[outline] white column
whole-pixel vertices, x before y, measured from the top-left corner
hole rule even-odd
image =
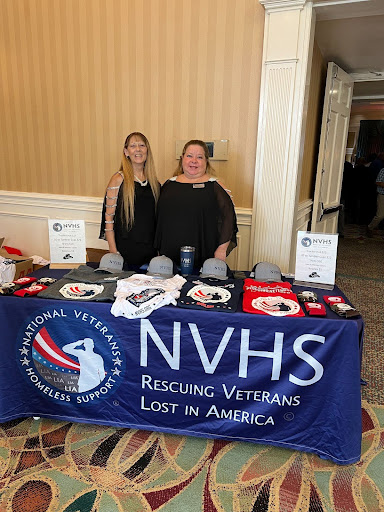
[[[312,58],[314,23],[313,4],[304,0],[259,0],[265,7],[265,25],[257,145],[251,242],[250,249],[250,261],[254,264],[260,261],[267,261],[277,264],[283,272],[294,271],[290,268],[291,248],[296,238],[295,223],[300,182],[302,150],[306,92],[310,74],[310,65]]]

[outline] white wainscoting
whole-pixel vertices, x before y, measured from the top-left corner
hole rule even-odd
[[[0,191],[0,237],[5,237],[4,245],[20,249],[23,255],[29,256],[37,255],[49,260],[48,219],[75,220],[85,220],[86,246],[95,248],[108,249],[107,242],[98,239],[99,233],[102,204],[103,198],[58,195],[25,193],[9,191]],[[239,230],[238,235],[238,246],[228,257],[229,268],[247,270],[253,266],[253,262],[249,262],[249,251],[252,209],[238,208],[236,210]]]
[[[237,242],[237,246],[227,258],[227,262],[230,268],[234,270],[236,269],[241,270],[250,270],[254,264],[249,259],[251,234],[252,214],[252,209],[236,208],[237,221],[238,225]]]
[[[49,254],[48,219],[77,220],[85,220],[86,246],[107,249],[107,242],[98,239],[103,198],[98,198],[60,195],[24,193],[8,191],[0,191],[0,235],[5,237],[4,245],[19,248],[23,255],[38,255],[49,260]]]

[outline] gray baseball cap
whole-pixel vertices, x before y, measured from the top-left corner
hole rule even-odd
[[[94,272],[101,271],[111,273],[118,273],[122,272],[124,261],[123,257],[117,253],[107,253],[102,257],[100,261],[99,266]]]
[[[160,278],[166,279],[174,277],[177,272],[174,264],[172,260],[165,256],[157,256],[152,258],[148,266],[147,275]]]
[[[266,282],[282,282],[281,271],[279,267],[275,264],[267,262],[259,262],[254,266],[250,275],[252,277],[257,281]]]
[[[206,278],[213,278],[217,279],[224,280],[228,279],[228,266],[223,260],[216,258],[208,258],[204,263],[199,277]]]

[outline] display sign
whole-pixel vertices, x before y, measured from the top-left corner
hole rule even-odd
[[[299,231],[297,235],[296,260],[295,273],[295,284],[303,284],[318,288],[333,289],[335,282],[335,275],[337,254],[338,234],[316,233],[312,233],[305,231]]]
[[[83,220],[62,220],[48,219],[49,231],[49,236],[51,268],[74,268],[86,262],[85,224]]]

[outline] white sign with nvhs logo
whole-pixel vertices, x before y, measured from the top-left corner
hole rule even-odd
[[[338,234],[314,233],[303,231],[298,231],[297,236],[296,256],[295,277],[294,284],[302,284],[325,289],[333,289],[335,282],[335,275],[337,254],[338,238]]]
[[[51,268],[76,268],[81,264],[85,264],[86,260],[86,252],[85,229],[84,220],[72,220],[48,219],[50,254]]]

